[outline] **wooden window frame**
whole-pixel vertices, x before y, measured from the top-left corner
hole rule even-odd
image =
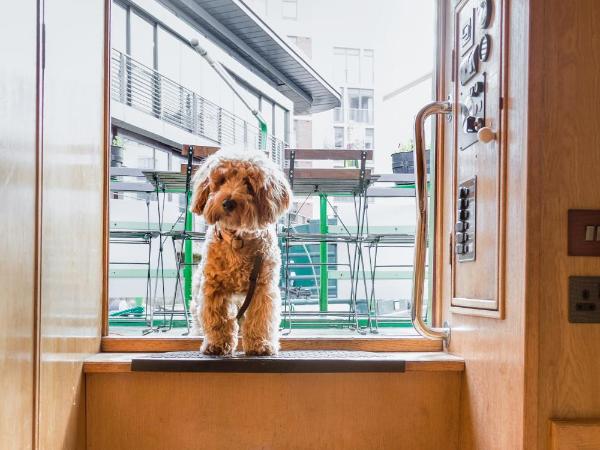
[[[111,7],[113,0],[107,0],[105,6],[104,73],[104,120],[105,146],[103,170],[104,174],[103,191],[103,251],[101,348],[101,352],[147,352],[190,351],[199,350],[202,341],[202,337],[130,337],[110,336],[108,318],[109,278],[109,246],[110,216],[109,212],[110,194],[110,137],[111,130],[110,93],[110,72],[111,42],[110,38],[111,22]],[[280,341],[282,350],[338,350],[408,352],[438,352],[443,350],[442,340],[428,340],[413,333],[398,336],[350,337],[281,337]],[[434,91],[437,95],[443,87],[443,33],[444,21],[442,1],[438,0],[435,19],[437,34],[435,53],[436,57],[433,81]],[[438,326],[441,319],[441,300],[437,294],[440,290],[437,281],[432,284],[431,306],[433,324]],[[434,226],[435,246],[439,245],[438,232],[438,221],[436,217]],[[436,148],[441,140],[436,138]],[[436,129],[436,136],[440,135]],[[435,263],[430,266],[436,267]]]

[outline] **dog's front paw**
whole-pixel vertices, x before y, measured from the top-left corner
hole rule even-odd
[[[251,356],[268,356],[277,355],[279,349],[279,345],[268,341],[259,341],[257,342],[248,343],[244,342],[244,350],[246,355]]]
[[[223,343],[219,344],[211,343],[204,341],[200,349],[203,354],[208,355],[218,356],[233,355],[235,348],[233,344],[227,343]]]

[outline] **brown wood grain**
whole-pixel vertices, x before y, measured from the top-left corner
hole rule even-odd
[[[427,340],[420,337],[405,337],[375,338],[358,338],[354,337],[344,338],[289,338],[285,337],[280,340],[282,350],[345,350],[368,351],[399,351],[406,352],[410,351],[421,352],[429,351],[434,352],[442,350],[442,342],[433,340]],[[188,351],[199,350],[202,338],[182,338],[174,337],[170,338],[134,337],[110,337],[102,337],[102,352],[143,352]],[[240,339],[239,348],[242,348]]]
[[[209,146],[197,145],[193,145],[193,153],[194,157],[199,158],[206,158],[214,153],[219,150],[219,147]],[[188,156],[189,150],[190,145],[183,145],[181,151],[182,156]]]
[[[478,43],[483,35],[487,35],[492,43],[488,60],[480,63],[479,76],[485,74],[486,86],[485,109],[485,125],[496,131],[497,139],[487,144],[477,142],[465,149],[460,149],[459,145],[466,136],[463,131],[462,111],[457,111],[457,118],[451,123],[454,129],[453,142],[446,141],[446,150],[453,152],[453,208],[453,224],[458,221],[457,210],[458,184],[476,176],[476,256],[474,261],[460,263],[456,254],[452,255],[453,260],[452,281],[452,307],[464,314],[474,314],[502,318],[503,314],[504,255],[505,179],[505,172],[507,148],[505,136],[506,108],[500,109],[501,99],[507,95],[505,82],[508,66],[505,62],[506,57],[504,1],[496,0],[489,6],[493,9],[490,26],[484,30],[476,26],[474,42]],[[457,2],[453,19],[456,23],[453,39],[456,58],[454,79],[459,80],[459,67],[466,61],[460,50],[460,36],[465,23],[458,23],[468,17],[473,18],[472,10],[479,5],[475,0],[465,0]],[[453,83],[453,97],[463,104],[467,101],[469,82],[464,88],[459,81]],[[485,277],[486,283],[480,282]],[[489,311],[497,312],[491,315]]]
[[[330,169],[326,168],[314,168],[306,169],[294,169],[294,181],[307,180],[359,180],[360,176],[360,169],[340,168],[334,168]],[[367,179],[370,175],[372,169],[365,169]],[[286,176],[289,172],[289,169],[285,169]]]
[[[406,363],[405,370],[408,372],[417,372],[421,371],[430,372],[456,371],[460,372],[464,371],[464,361],[460,358],[444,352],[398,352],[396,356],[404,359]],[[150,353],[100,353],[87,359],[84,364],[84,373],[110,373],[131,372],[131,360],[138,356],[146,355]]]
[[[285,449],[381,449],[458,450],[458,411],[460,380],[460,372],[421,372],[398,374],[198,374],[135,373],[87,374],[86,379],[88,404],[88,450],[155,449],[249,449],[262,448]]]
[[[600,420],[589,419],[587,420],[551,420],[551,450],[594,450],[600,448]]]
[[[36,354],[35,348],[37,256],[36,248],[37,236],[36,224],[38,216],[36,209],[37,186],[38,144],[36,137],[37,121],[37,58],[38,26],[36,2],[19,2],[9,6],[4,5],[0,18],[0,53],[4,62],[0,64],[0,199],[0,253],[3,259],[0,275],[0,388],[3,394],[0,409],[0,447],[11,449],[33,449],[35,439],[34,418]]]
[[[565,419],[597,418],[600,414],[600,326],[596,324],[568,324],[568,277],[600,275],[600,258],[568,256],[568,209],[600,209],[600,151],[600,128],[597,121],[600,116],[600,84],[598,80],[600,69],[600,28],[600,3],[593,0],[570,2],[534,0],[530,5],[532,17],[530,75],[531,79],[529,140],[528,147],[528,237],[529,243],[527,281],[527,313],[531,320],[531,357],[535,359],[530,376],[538,385],[528,398],[528,408],[536,414],[526,414],[538,422],[531,425],[533,435],[528,440],[538,444],[529,446],[532,450],[549,448],[549,420],[555,418]]]
[[[104,282],[105,225],[104,221],[106,157],[105,66],[105,0],[59,0],[45,3],[44,18],[46,32],[44,88],[43,179],[42,231],[41,251],[42,255],[40,341],[39,449],[77,450],[85,447],[85,401],[82,368],[84,359],[99,350],[102,318],[102,297]]]
[[[438,275],[437,294],[442,306],[442,321],[447,320],[453,328],[449,351],[464,357],[466,368],[462,384],[460,423],[460,448],[465,450],[478,449],[523,449],[523,437],[525,373],[524,363],[525,357],[525,249],[526,207],[525,203],[527,131],[528,83],[526,67],[529,59],[527,38],[529,25],[528,2],[524,0],[514,0],[510,2],[492,2],[497,5],[510,3],[510,14],[506,15],[508,21],[506,90],[507,117],[504,140],[506,148],[506,217],[511,218],[506,223],[506,239],[503,245],[507,263],[504,275],[505,320],[456,313],[451,310],[451,251],[449,237],[453,229],[454,197],[453,182],[453,125],[443,121],[444,157],[439,163],[437,224],[436,237],[439,243],[435,269]],[[451,48],[454,30],[453,2],[444,2],[446,22],[445,38],[447,58],[442,72],[445,76],[444,88],[439,94],[442,100],[454,90],[451,80],[452,67]],[[478,284],[482,293],[496,283],[496,274],[481,273],[468,282]],[[495,252],[496,242],[479,242],[477,251]]]
[[[285,149],[285,158],[290,160],[291,152],[295,151],[295,159],[300,160],[361,160],[363,150],[332,149]],[[374,150],[364,150],[366,153],[366,160],[370,162],[373,158]]]

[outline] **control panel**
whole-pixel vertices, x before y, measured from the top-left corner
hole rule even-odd
[[[459,186],[457,203],[458,207],[457,216],[458,220],[455,225],[455,240],[456,244],[455,251],[457,255],[458,261],[472,261],[475,259],[476,241],[476,177],[464,182]]]
[[[454,7],[452,78],[449,88],[456,101],[455,118],[452,122],[452,134],[447,134],[446,142],[452,149],[453,176],[454,182],[452,236],[452,306],[467,314],[469,310],[482,310],[498,312],[499,317],[503,263],[501,226],[503,222],[503,162],[504,154],[501,139],[501,132],[503,109],[503,76],[502,13],[505,0],[457,0]]]

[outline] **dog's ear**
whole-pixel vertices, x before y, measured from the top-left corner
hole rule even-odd
[[[193,180],[194,184],[190,210],[194,213],[200,215],[202,214],[210,193],[209,184],[209,174],[210,172],[207,167],[201,167],[196,173]]]
[[[260,210],[260,221],[266,224],[271,223],[275,223],[280,216],[287,212],[291,204],[292,194],[290,186],[282,170],[276,166],[267,170],[262,181],[259,176],[254,183],[258,205]]]

